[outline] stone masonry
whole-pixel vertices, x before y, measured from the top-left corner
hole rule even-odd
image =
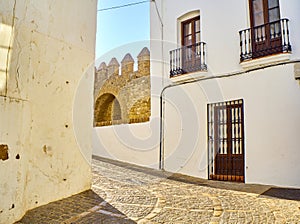
[[[94,126],[103,126],[115,124],[134,123],[149,121],[151,111],[150,106],[151,105],[150,98],[150,53],[147,47],[144,47],[137,57],[138,61],[138,70],[134,72],[134,60],[130,53],[126,54],[121,62],[121,70],[120,65],[116,58],[112,58],[108,65],[103,61],[95,72],[94,95]]]

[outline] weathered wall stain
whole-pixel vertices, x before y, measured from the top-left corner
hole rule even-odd
[[[0,224],[13,223],[20,219],[26,211],[35,207],[89,189],[91,185],[91,177],[90,164],[86,162],[92,152],[90,135],[89,131],[92,124],[91,117],[92,108],[91,101],[85,101],[90,98],[93,85],[93,72],[89,68],[94,61],[95,38],[96,28],[96,9],[97,1],[78,0],[71,5],[64,1],[49,0],[39,4],[34,4],[30,1],[6,0],[0,2],[0,121],[1,125],[0,132],[1,139],[0,146],[0,195]],[[83,102],[86,106],[84,110],[79,107]],[[62,13],[61,8],[65,8]]]
[[[0,159],[3,160],[8,160],[9,156],[8,155],[8,145],[2,144],[0,146]]]
[[[50,156],[51,158],[53,154],[53,151],[51,147],[46,145],[43,146],[43,151],[45,154]]]

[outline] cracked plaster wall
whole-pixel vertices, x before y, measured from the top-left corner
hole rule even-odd
[[[92,92],[93,84],[96,12],[97,0],[79,0],[71,4],[67,1],[53,0],[0,0],[0,35],[6,39],[0,37],[0,55],[6,60],[4,66],[0,63],[0,82],[4,83],[4,87],[0,91],[0,144],[8,145],[8,160],[0,160],[0,195],[1,199],[0,208],[0,223],[11,223],[21,218],[27,210],[90,188],[91,182],[90,164],[91,150],[90,136],[92,125]]]

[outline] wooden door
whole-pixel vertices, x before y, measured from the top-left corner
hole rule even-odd
[[[213,140],[214,156],[213,160],[214,165],[213,172],[210,176],[211,179],[220,180],[224,180],[237,181],[244,182],[244,133],[243,110],[243,100],[238,100],[215,105],[213,109],[213,129]]]

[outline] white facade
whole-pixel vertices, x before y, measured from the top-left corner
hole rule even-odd
[[[300,57],[300,45],[298,40],[300,36],[300,2],[296,0],[280,0],[280,17],[289,19],[289,35],[292,51],[288,53],[281,53],[248,60],[240,63],[240,40],[239,31],[250,28],[250,13],[248,0],[236,1],[203,1],[157,0],[150,3],[151,16],[151,42],[150,46],[151,62],[151,119],[148,123],[133,125],[126,125],[95,129],[94,134],[94,154],[157,168],[160,166],[168,171],[177,172],[203,178],[209,178],[208,141],[208,113],[207,105],[215,103],[242,99],[244,114],[244,182],[266,184],[289,187],[300,187],[299,142],[298,138],[300,131],[300,83],[295,78]],[[207,70],[189,73],[170,78],[170,51],[182,47],[181,22],[200,15],[200,40],[206,43],[205,53]],[[162,108],[160,104],[160,96],[162,96]]]
[[[0,111],[0,144],[8,147],[8,158],[0,159],[0,223],[13,223],[21,218],[27,210],[80,192],[89,189],[91,185],[91,172],[90,163],[91,153],[92,97],[96,24],[96,0],[89,1],[81,0],[71,3],[67,1],[41,0],[20,1],[10,0],[0,0],[0,56],[1,60],[0,69],[1,84]]]

